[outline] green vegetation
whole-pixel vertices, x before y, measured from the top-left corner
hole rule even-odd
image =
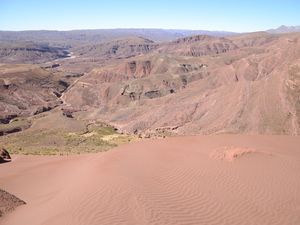
[[[27,131],[2,137],[1,143],[13,154],[22,154],[45,155],[58,155],[75,154],[97,152],[101,152],[106,151],[121,144],[130,142],[135,139],[133,136],[126,135],[118,133],[113,127],[101,124],[88,125],[86,131],[80,132],[68,132],[61,130]]]

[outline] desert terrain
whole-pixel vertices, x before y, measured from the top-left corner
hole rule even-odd
[[[0,224],[6,225],[25,224],[79,224],[176,224],[180,225],[195,224],[300,225],[300,35],[297,28],[282,27],[264,32],[243,33],[149,29],[135,29],[56,31],[28,31],[18,32],[0,31],[0,148],[1,152],[0,159]],[[5,149],[11,154],[11,159],[7,158]]]
[[[104,153],[67,156],[27,156],[17,155],[13,156],[13,162],[1,165],[0,174],[0,187],[10,191],[27,203],[18,207],[14,212],[9,214],[2,219],[1,224],[5,225],[28,224],[73,224],[178,224],[229,224],[297,225],[300,221],[300,173],[300,156],[299,151],[300,141],[298,137],[279,136],[213,135],[204,136],[175,137],[157,140],[145,140],[131,144],[124,145]]]

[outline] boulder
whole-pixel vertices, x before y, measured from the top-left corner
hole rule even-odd
[[[3,148],[0,148],[0,163],[8,162],[12,159],[11,158],[7,150]]]

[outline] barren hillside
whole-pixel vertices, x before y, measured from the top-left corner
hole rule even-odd
[[[295,135],[299,134],[300,98],[300,33],[275,35],[262,32],[257,32],[228,37],[218,37],[199,35],[181,38],[170,42],[157,43],[141,37],[133,37],[110,40],[104,43],[82,45],[70,48],[73,52],[71,57],[33,66],[28,65],[1,65],[1,118],[9,120],[16,116],[28,116],[51,109],[59,104],[71,111],[75,112],[73,116],[78,120],[105,122],[117,127],[121,132],[138,134],[142,136],[158,136],[186,134],[236,133],[275,134],[284,134]],[[33,53],[25,49],[25,55]]]
[[[225,132],[236,133],[299,134],[299,123],[300,41],[300,34],[272,35],[265,33],[253,33],[227,38],[220,38],[205,36],[196,36],[167,43],[160,44],[157,50],[124,61],[93,69],[90,73],[79,79],[76,83],[64,96],[66,103],[71,106],[85,108],[86,111],[78,116],[88,119],[98,119],[108,121],[126,132],[145,133],[150,135],[154,133],[197,134],[205,134]]]

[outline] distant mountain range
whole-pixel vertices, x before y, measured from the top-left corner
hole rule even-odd
[[[300,32],[300,26],[287,26],[283,25],[275,29],[273,29],[267,30],[267,32],[276,34],[281,33],[287,33]]]
[[[63,47],[69,47],[80,44],[101,43],[114,39],[120,38],[137,37],[142,37],[157,42],[166,42],[189,36],[200,35],[206,35],[218,37],[223,37],[237,35],[238,33],[226,31],[191,30],[181,29],[146,29],[142,28],[130,29],[131,28],[125,29],[105,29],[83,30],[60,31],[50,30],[17,31],[0,31],[0,42],[29,41],[39,43],[43,43]],[[283,33],[300,32],[300,26],[285,26],[283,25],[275,29],[265,30],[269,33]]]
[[[66,45],[86,44],[91,42],[96,43],[108,41],[114,39],[120,38],[135,37],[141,37],[146,38],[152,40],[156,42],[160,42],[171,41],[180,38],[188,36],[199,35],[207,35],[220,37],[234,35],[234,32],[220,31],[194,30],[187,30],[155,29],[97,29],[93,30],[83,30],[61,31],[51,31],[47,30],[29,31],[0,31],[0,41],[24,41],[43,42],[43,43],[47,42],[50,44],[59,44],[66,43]]]

